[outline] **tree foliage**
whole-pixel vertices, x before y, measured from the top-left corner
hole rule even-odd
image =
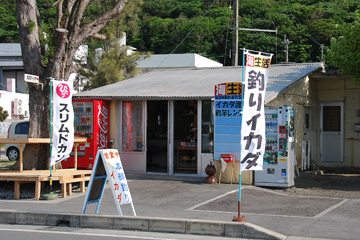
[[[4,111],[2,107],[0,105],[0,122],[6,121],[5,120],[9,115],[7,111]]]
[[[0,42],[3,43],[8,43],[17,42],[20,40],[19,39],[16,16],[16,9],[15,2],[16,1],[12,0],[5,4],[1,4],[0,7]]]
[[[348,75],[355,76],[359,84],[360,82],[360,54],[359,50],[360,36],[360,22],[356,22],[352,23],[345,23],[337,28],[343,34],[337,38],[331,38],[331,45],[328,51],[327,60],[331,64],[337,67],[343,74]]]
[[[120,46],[117,41],[113,41],[111,45],[110,49],[102,54],[99,60],[96,59],[95,56],[88,58],[88,63],[86,67],[82,66],[79,66],[76,71],[78,80],[76,81],[84,80],[85,83],[83,89],[84,91],[110,84],[118,82],[135,76],[137,72],[136,70],[137,62],[138,61],[147,57],[150,56],[150,53],[142,52],[134,52],[130,54],[127,51],[132,50],[125,46]]]
[[[288,1],[266,0],[241,0],[239,4],[239,28],[278,30],[277,34],[265,32],[239,31],[239,48],[243,48],[274,53],[278,58],[272,61],[279,63],[285,61],[284,44],[284,36],[291,41],[289,53],[290,62],[313,62],[321,60],[321,45],[326,47],[330,46],[330,39],[341,34],[336,26],[341,24],[354,22],[357,18],[357,12],[360,8],[357,0],[332,0],[328,1],[322,0],[292,0]],[[229,7],[230,1],[216,1],[208,13],[206,9],[215,1],[207,0],[194,0],[190,1],[170,0],[146,0],[143,5],[139,25],[141,30],[137,34],[133,34],[130,41],[131,45],[142,51],[150,51],[156,54],[163,54],[172,52],[183,39],[185,39],[183,43],[176,49],[175,53],[198,53],[227,65],[231,64],[229,51],[232,45],[232,11]],[[187,35],[205,13],[206,15],[195,29],[186,39]]]
[[[158,54],[169,54],[176,48],[175,53],[198,53],[227,65],[231,64],[231,55],[229,51],[232,47],[232,10],[229,5],[234,1],[226,0],[130,0],[123,12],[100,32],[110,37],[118,37],[122,32],[126,32],[129,44],[141,51],[148,51]],[[359,0],[290,0],[286,1],[270,0],[241,0],[239,4],[239,27],[241,28],[277,30],[277,34],[265,32],[239,31],[239,49],[244,48],[274,53],[276,58],[272,60],[279,63],[285,61],[285,51],[284,36],[291,41],[289,52],[289,61],[294,62],[313,62],[321,60],[322,44],[325,48],[329,48],[331,39],[339,37],[342,33],[337,26],[356,21],[360,10]],[[57,6],[49,7],[56,1],[41,0],[36,2],[40,13],[43,17],[40,26],[41,30],[46,33],[41,35],[41,43],[45,65],[54,53],[53,37],[51,33],[56,27]],[[0,7],[0,42],[19,42],[19,37],[14,33],[18,30],[14,10],[14,5],[8,4]],[[86,8],[82,21],[83,25],[89,23],[112,7],[111,1],[94,1]],[[92,39],[85,40],[91,50],[105,45],[104,41],[100,41]],[[203,16],[204,17],[191,34],[187,36]],[[15,0],[9,0],[10,4]],[[211,10],[207,11],[212,4]]]

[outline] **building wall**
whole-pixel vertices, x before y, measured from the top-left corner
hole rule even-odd
[[[315,170],[327,167],[360,167],[360,148],[358,148],[360,141],[360,132],[355,132],[355,124],[360,122],[360,111],[358,115],[360,108],[360,87],[355,83],[353,79],[348,79],[344,77],[327,76],[323,76],[316,74],[305,78],[297,84],[267,104],[266,106],[278,107],[286,105],[295,109],[295,154],[299,168],[301,166],[302,148],[302,143],[304,139],[305,113],[304,115],[305,108],[310,108],[310,127],[309,131],[311,164],[311,168]],[[344,124],[344,162],[321,162],[320,152],[321,150],[320,136],[321,132],[320,127],[320,104],[328,102],[344,102],[344,114],[343,118]]]
[[[360,87],[355,83],[353,79],[342,77],[331,76],[317,79],[317,86],[319,94],[319,102],[344,102],[344,114],[343,118],[344,124],[344,162],[320,162],[320,156],[316,159],[320,166],[321,167],[360,167],[360,148],[358,147],[360,142],[360,132],[355,132],[355,123],[360,123],[360,116],[357,111],[360,110]],[[319,117],[320,119],[320,112]]]
[[[16,83],[14,78],[9,79],[8,77],[8,84],[6,87],[8,91],[4,90],[0,90],[0,105],[3,109],[3,111],[7,111],[9,115],[4,122],[0,124],[0,138],[6,138],[9,126],[13,120],[25,119],[29,118],[30,114],[29,109],[29,94],[20,93],[16,92]],[[21,104],[17,106],[20,106],[22,111],[19,114],[19,109],[15,107],[15,103],[20,103],[21,99]]]
[[[295,140],[295,154],[298,166],[301,167],[302,150],[302,146],[304,138],[305,115],[304,112],[305,108],[310,108],[310,135],[311,153],[311,157],[318,155],[318,151],[317,142],[320,140],[317,134],[317,117],[318,113],[317,88],[316,83],[309,78],[310,77],[306,77],[295,85],[290,88],[282,94],[267,104],[265,106],[272,107],[281,107],[286,106],[294,108],[295,124],[294,122]]]
[[[2,82],[2,86],[4,90],[7,88],[7,79],[11,78],[14,79],[15,79],[15,84],[16,90],[13,90],[17,93],[23,93],[27,92],[27,89],[28,83],[24,81],[24,71],[20,70],[7,71],[3,70]]]

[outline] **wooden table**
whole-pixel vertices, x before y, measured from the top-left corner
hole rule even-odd
[[[23,170],[23,144],[50,144],[50,138],[23,138],[1,139],[0,137],[0,143],[11,143],[20,145],[19,171],[12,171],[8,170],[4,171],[0,171],[0,181],[14,181],[14,198],[19,200],[20,196],[20,185],[24,183],[35,182],[35,200],[39,200],[41,193],[41,184],[49,180],[49,170]],[[52,181],[58,181],[61,185],[62,196],[64,199],[67,195],[71,195],[72,183],[76,182],[80,182],[81,193],[85,191],[85,181],[89,181],[92,170],[77,170],[77,143],[86,143],[88,138],[82,137],[75,137],[74,140],[74,169],[59,170],[53,171],[52,176]]]
[[[19,165],[19,171],[22,172],[23,170],[23,144],[50,144],[50,138],[0,138],[0,144],[5,143],[20,144],[20,148]],[[77,169],[77,143],[85,143],[87,142],[87,138],[83,137],[75,137],[74,140],[74,147],[75,145],[74,154],[74,161],[75,165],[74,168]]]

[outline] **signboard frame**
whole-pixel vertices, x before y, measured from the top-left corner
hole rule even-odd
[[[135,209],[132,200],[130,192],[125,175],[121,162],[120,156],[117,149],[102,149],[97,152],[94,164],[94,167],[90,179],[86,193],[83,206],[82,213],[85,213],[87,205],[93,203],[97,203],[95,214],[98,214],[99,209],[101,204],[107,180],[108,180],[111,188],[114,199],[119,215],[123,215],[120,206],[126,204],[130,204],[134,216],[136,216]]]

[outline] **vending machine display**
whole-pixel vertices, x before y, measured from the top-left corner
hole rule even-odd
[[[263,171],[255,171],[255,185],[260,186],[285,187],[289,187],[294,185],[294,112],[292,108],[284,107],[280,107],[278,108],[265,108],[266,136],[265,155],[264,153]]]
[[[73,100],[74,116],[74,128],[76,137],[87,137],[87,143],[77,145],[77,169],[92,169],[98,149],[104,149],[109,148],[109,102],[98,100]],[[74,152],[67,160],[62,161],[62,168],[74,168]]]

